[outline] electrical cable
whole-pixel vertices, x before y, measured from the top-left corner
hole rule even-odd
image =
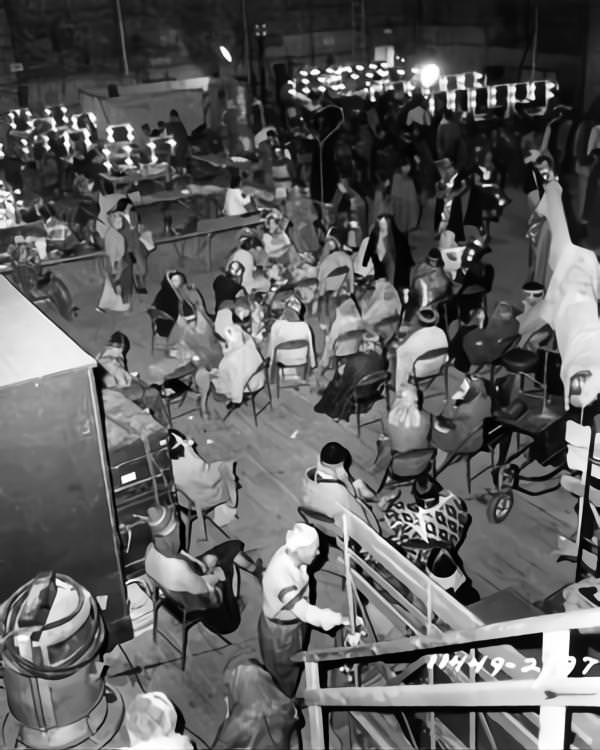
[[[137,667],[133,663],[123,647],[122,644],[118,644],[119,648],[126,660],[129,666],[139,688],[142,693],[149,692],[144,686],[139,676]],[[204,746],[206,748],[210,750],[210,744],[201,736],[192,730],[186,725],[185,727],[185,731],[200,741]]]

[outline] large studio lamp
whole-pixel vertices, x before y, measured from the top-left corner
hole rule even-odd
[[[438,65],[434,63],[427,63],[421,67],[420,74],[420,81],[423,88],[430,89],[437,83],[440,77],[440,69]]]

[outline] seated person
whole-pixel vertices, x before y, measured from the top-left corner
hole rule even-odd
[[[462,543],[471,518],[464,501],[448,490],[442,488],[437,481],[427,474],[423,474],[416,480],[411,488],[404,488],[401,494],[392,500],[384,510],[385,521],[390,533],[385,533],[386,540],[414,563],[424,570],[432,549],[449,546],[451,550],[456,551]],[[411,542],[427,545],[420,549],[409,546]]]
[[[496,306],[486,325],[481,328],[477,326],[463,333],[461,346],[463,355],[468,360],[468,365],[477,367],[496,362],[518,336],[518,324],[514,308],[508,302],[500,301]],[[460,369],[466,372],[469,368],[458,367],[458,363],[464,365],[464,361],[454,364]],[[452,347],[456,349],[457,345],[453,340]],[[477,321],[481,321],[481,310]],[[462,328],[456,336],[460,336]],[[459,353],[459,360],[463,360]]]
[[[264,221],[264,231],[262,239],[263,247],[269,263],[281,263],[287,266],[295,264],[298,260],[297,253],[289,237],[283,228],[283,217],[279,211],[273,210],[266,215]]]
[[[403,305],[397,290],[385,278],[380,278],[375,281],[374,288],[371,292],[361,299],[360,304],[363,319],[368,326],[373,327],[385,319],[402,313]]]
[[[243,193],[241,186],[241,178],[238,170],[234,170],[231,176],[229,189],[228,187],[225,194],[223,213],[226,216],[237,216],[246,214],[252,205],[252,197]]]
[[[134,750],[158,750],[162,748],[172,750],[193,750],[194,746],[190,739],[176,730],[179,723],[177,711],[169,699],[164,693],[156,691],[138,694],[127,705],[125,717],[125,727],[129,741],[128,747]]]
[[[177,430],[169,429],[169,449],[172,465],[174,482],[177,490],[183,492],[192,501],[199,517],[208,510],[214,511],[214,520],[217,525],[224,526],[235,518],[237,503],[237,481],[234,470],[235,461],[216,461],[208,463],[196,452],[196,443]]]
[[[164,423],[166,419],[159,390],[146,384],[138,377],[137,373],[128,372],[126,357],[129,350],[129,339],[121,331],[116,331],[111,336],[108,344],[97,358],[98,363],[102,369],[102,385],[106,388],[119,390],[125,396],[140,406],[149,410],[155,418]]]
[[[417,322],[418,328],[411,333],[395,350],[396,363],[395,384],[395,391],[399,393],[404,384],[408,382],[413,373],[413,367],[416,359],[430,351],[448,347],[448,340],[445,331],[437,325],[439,321],[439,313],[431,308],[424,308],[417,313]],[[436,362],[432,362],[431,367],[435,369]],[[422,373],[419,369],[417,376]]]
[[[434,419],[432,435],[432,444],[440,451],[451,453],[456,450],[466,454],[473,453],[479,450],[483,443],[483,421],[491,416],[491,400],[488,394],[485,381],[477,377],[467,376],[440,415]],[[439,455],[440,465],[444,457]]]
[[[202,621],[209,629],[224,635],[235,631],[240,624],[239,593],[239,568],[246,570],[252,574],[260,576],[262,565],[260,561],[254,562],[244,554],[244,544],[237,540],[229,540],[208,551],[196,558],[181,550],[180,538],[181,531],[174,506],[155,506],[148,508],[147,520],[152,536],[152,542],[148,545],[145,555],[145,573],[171,597],[192,611],[206,610],[206,619]]]
[[[262,370],[252,377],[255,372],[264,361],[252,337],[245,333],[237,324],[225,328],[223,332],[223,357],[218,367],[209,371],[200,367],[195,373],[195,382],[200,398],[201,406],[205,412],[208,395],[212,386],[216,393],[229,399],[228,408],[242,403],[246,392],[246,386],[252,391],[257,391],[264,387],[265,379],[265,374]]]
[[[360,331],[366,328],[359,309],[352,299],[346,299],[337,308],[334,320],[326,336],[323,350],[319,364],[319,367],[322,373],[327,369],[331,360],[335,353],[335,342],[339,337],[352,331]],[[337,352],[341,357],[357,351],[357,346],[351,343],[350,348]]]
[[[264,292],[268,291],[270,285],[267,277],[257,269],[255,254],[256,249],[262,248],[262,244],[256,235],[245,235],[240,238],[238,248],[233,251],[228,260],[227,268],[230,268],[235,262],[239,263],[243,267],[243,271],[241,283],[247,295],[249,295],[256,291],[260,292]]]
[[[213,282],[213,287],[215,299],[215,312],[218,312],[224,302],[233,302],[238,296],[243,296],[244,292],[243,280],[245,272],[244,266],[238,260],[234,260],[229,262],[224,273],[217,276]]]
[[[414,385],[405,384],[398,393],[383,425],[383,434],[378,441],[378,452],[376,463],[378,468],[385,469],[389,462],[392,452],[403,454],[414,451],[422,451],[431,447],[431,436],[432,420],[431,415],[422,410],[422,396]],[[404,460],[399,456],[395,459],[392,470],[395,475],[402,477],[416,475],[426,468],[423,464],[423,459],[408,457]]]
[[[334,292],[337,293],[340,286],[340,277],[329,278],[331,273],[340,269],[348,269],[343,283],[346,291],[351,295],[354,290],[354,275],[352,259],[350,255],[344,250],[339,242],[334,236],[329,236],[323,247],[323,251],[317,268],[318,286],[318,297],[323,297],[328,293]]]
[[[289,341],[306,341],[308,345],[308,360],[310,369],[314,369],[316,362],[312,331],[308,323],[303,320],[303,303],[292,293],[286,300],[281,317],[272,324],[269,335],[269,342],[267,356],[274,365],[274,351],[279,345]],[[294,368],[303,364],[304,350],[278,351],[278,361],[285,364],[285,368]]]
[[[434,305],[443,299],[449,297],[452,291],[452,282],[444,270],[441,254],[437,248],[433,248],[428,254],[425,260],[415,266],[412,275],[411,288],[417,301],[418,309]]]
[[[336,371],[333,378],[324,390],[319,401],[314,408],[314,412],[326,414],[337,421],[342,420],[348,420],[354,411],[354,407],[351,400],[353,390],[362,378],[368,375],[387,370],[387,364],[379,337],[375,334],[365,331],[357,353],[349,356],[338,362]],[[373,399],[365,399],[361,406],[361,411],[367,411],[378,398],[377,390],[373,389]]]
[[[353,480],[348,472],[352,460],[349,451],[339,443],[329,442],[322,448],[317,465],[308,469],[305,474],[303,482],[302,505],[334,518],[338,517],[342,508],[350,511],[379,531],[379,525],[373,513],[362,501],[372,501],[374,494],[361,479]]]

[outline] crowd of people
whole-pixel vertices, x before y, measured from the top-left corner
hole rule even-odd
[[[323,193],[314,169],[307,175],[294,150],[283,146],[274,127],[260,144],[265,170],[263,188],[273,193],[259,229],[243,229],[213,284],[214,305],[209,305],[192,280],[179,267],[167,271],[152,302],[153,331],[165,353],[150,365],[151,385],[127,370],[127,335],[117,331],[97,360],[104,370],[103,387],[119,389],[169,427],[175,483],[200,513],[217,508],[223,526],[234,517],[238,490],[232,462],[204,462],[190,439],[172,428],[163,403],[177,389],[182,368],[188,368],[202,415],[208,419],[213,401],[230,411],[278,377],[311,387],[315,411],[339,422],[366,411],[392,391],[376,447],[382,485],[375,489],[351,475],[352,456],[340,442],[325,443],[315,466],[307,467],[300,504],[337,521],[343,509],[357,515],[465,606],[479,599],[458,554],[471,520],[465,500],[441,484],[438,470],[458,450],[469,456],[483,447],[485,420],[500,409],[514,407],[514,388],[504,400],[482,373],[516,343],[535,354],[548,331],[522,329],[520,322],[543,296],[548,277],[549,239],[544,240],[545,225],[536,232],[523,307],[502,299],[488,314],[487,297],[494,287],[494,268],[484,259],[491,250],[490,224],[501,220],[507,187],[524,190],[534,210],[548,185],[566,170],[588,168],[585,197],[562,190],[573,230],[584,231],[597,180],[594,126],[580,126],[568,142],[559,126],[574,118],[568,109],[557,107],[544,118],[523,118],[521,138],[514,123],[501,121],[482,128],[446,109],[433,119],[418,91],[412,98],[386,97],[347,124],[325,149],[326,177]],[[261,661],[281,694],[294,697],[301,669],[290,657],[305,646],[308,626],[331,630],[350,625],[347,615],[309,603],[309,567],[318,554],[320,539],[314,527],[291,520],[284,542],[266,566],[247,557],[241,540],[231,540],[194,557],[180,545],[179,520],[172,507],[150,507],[147,518],[153,540],[146,553],[146,571],[151,580],[191,610],[204,610],[204,624],[222,635],[235,631],[240,622],[240,570],[255,576],[262,584],[262,611],[257,628]],[[99,309],[126,310],[133,290],[143,295],[149,242],[126,197],[101,208],[109,267]],[[235,171],[225,198],[224,213],[237,216],[256,208],[248,177]],[[426,381],[444,380],[444,409],[428,412]],[[431,249],[422,262],[414,263],[414,231],[430,231]],[[421,227],[425,202],[434,201],[434,227]],[[140,732],[131,730],[132,747],[159,746],[134,742]],[[166,722],[165,744],[175,729]],[[151,731],[162,737],[159,720]]]

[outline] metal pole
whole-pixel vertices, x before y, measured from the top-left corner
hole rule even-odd
[[[532,59],[531,66],[530,81],[535,80],[536,74],[536,67],[538,43],[539,14],[539,7],[536,1],[534,8],[534,26],[532,46]]]
[[[253,74],[251,62],[251,54],[249,34],[248,24],[247,5],[246,0],[241,0],[241,5],[243,25],[243,33],[244,55],[247,79],[252,96],[255,96]]]
[[[124,29],[122,12],[120,0],[115,0],[116,10],[119,29],[122,56],[123,62],[124,74],[128,76],[130,72],[127,54],[125,34]]]

